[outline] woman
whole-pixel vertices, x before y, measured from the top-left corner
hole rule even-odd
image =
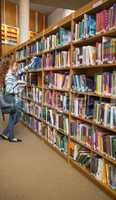
[[[14,137],[14,127],[20,119],[21,115],[21,112],[18,110],[21,106],[21,102],[19,98],[18,98],[16,94],[18,93],[18,92],[17,88],[23,83],[24,85],[24,80],[23,82],[19,80],[18,82],[17,80],[17,76],[16,76],[18,68],[18,66],[16,62],[14,61],[10,61],[9,66],[8,73],[6,74],[5,81],[5,94],[15,94],[16,109],[16,112],[12,113],[9,114],[9,119],[8,124],[6,128],[3,132],[1,136],[3,139],[8,140],[11,142],[20,142],[23,140]]]

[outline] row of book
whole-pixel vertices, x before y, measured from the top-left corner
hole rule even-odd
[[[39,103],[40,105],[42,102],[42,90],[40,89],[36,86],[31,86],[33,87],[25,87],[21,94],[22,97],[27,97],[28,98],[37,104]]]
[[[54,88],[63,89],[67,89],[67,90],[69,89],[70,81],[69,74],[65,73],[64,74],[60,73],[55,73],[49,72],[51,73],[47,73],[44,78],[44,82],[46,87],[49,88]]]
[[[79,92],[93,92],[97,94],[102,95],[111,96],[109,95],[115,96],[116,94],[116,71],[109,71],[111,72],[106,72],[95,74],[92,76],[84,74],[74,74],[72,77],[72,90]]]
[[[101,11],[94,14],[84,14],[84,17],[80,20],[76,22],[75,21],[74,34],[74,40],[78,40],[87,38],[95,35],[109,30],[115,27],[116,25],[116,15],[115,17],[116,9],[116,3],[115,3],[108,9],[104,9]]]
[[[115,96],[116,94],[116,71],[112,71],[114,72],[105,72],[101,74],[97,74],[95,77],[95,92],[98,94],[108,95],[112,95]]]
[[[116,104],[115,102],[109,103],[101,101],[103,102],[101,102],[98,100],[94,99],[94,97],[86,97],[88,98],[81,96],[73,96],[72,99],[72,114],[78,117],[87,118],[91,118],[97,123],[106,127],[111,127],[109,128],[115,129],[116,127]]]
[[[72,158],[74,160],[83,167],[84,167],[98,180],[104,183],[105,184],[109,185],[112,189],[116,189],[116,181],[115,177],[116,171],[116,167],[113,165],[109,163],[105,162],[105,160],[101,157],[95,154],[92,154],[87,148],[83,147],[79,144],[76,144],[72,142],[71,141],[69,145],[70,151],[70,155]],[[68,143],[67,138],[66,136],[61,134],[56,130],[44,124],[43,129],[41,122],[37,120],[30,116],[23,114],[22,118],[25,123],[39,135],[42,136],[44,136],[49,143],[56,147],[62,152],[65,154],[67,154],[68,150]],[[91,136],[91,127],[89,127],[87,128],[85,125],[78,124],[76,128],[72,127],[77,125],[75,125],[72,124],[71,129],[72,133],[71,131],[73,137],[77,137],[77,136],[81,130],[82,133],[83,131],[84,137],[86,133]],[[116,136],[113,136],[108,138],[110,142],[110,144],[114,151],[114,147],[111,145],[115,145],[116,143]],[[99,138],[98,140],[99,148],[101,145],[101,143]],[[115,153],[114,155],[116,158],[116,153],[114,152]],[[77,131],[73,129],[77,128]],[[115,139],[113,143],[113,138]],[[86,130],[85,130],[86,128],[88,129]],[[102,134],[100,133],[99,133],[100,135]]]
[[[44,106],[43,111],[43,118],[46,122],[54,127],[58,130],[62,131],[63,133],[67,135],[69,130],[68,131],[69,125],[69,121],[68,117],[60,113],[56,112],[55,111],[51,109],[46,106]]]
[[[116,166],[106,162],[105,161],[102,157],[95,154],[91,154],[91,152],[87,149],[78,144],[70,143],[70,152],[72,159],[73,159],[81,166],[87,169],[89,173],[91,173],[96,179],[105,184],[109,186],[113,189],[115,190],[116,188]]]
[[[23,49],[16,51],[16,61],[19,61],[25,59],[27,55],[26,48],[23,48]]]
[[[52,106],[53,108],[54,110],[54,108],[61,112],[68,112],[69,110],[69,94],[64,92],[64,93],[57,92],[53,91],[46,90],[45,94],[44,95],[44,103],[48,106]]]
[[[74,62],[73,60],[74,65],[81,66],[81,65],[84,66],[100,64],[108,64],[115,63],[116,61],[116,38],[106,37],[102,37],[102,41],[100,42],[96,42],[96,44],[94,45],[84,46],[75,48],[74,53]]]
[[[48,36],[44,39],[44,50],[48,50],[53,49],[60,46],[68,44],[71,40],[71,31],[70,29],[72,28],[67,29],[69,28],[60,27],[56,33]]]
[[[65,154],[67,154],[68,148],[67,142],[67,138],[66,136],[61,134],[56,130],[52,128],[45,125],[43,127],[43,134],[47,141],[52,144],[52,145],[57,147],[59,150]]]
[[[33,117],[28,115],[24,113],[22,113],[22,119],[25,124],[35,132],[39,135],[41,135],[42,137],[43,133],[42,129],[42,125],[41,121],[38,120]]]
[[[116,159],[116,137],[115,133],[114,135],[108,132],[106,132],[100,129],[96,128],[94,128],[90,125],[86,123],[84,123],[78,120],[71,120],[70,129],[71,127],[70,134],[71,138],[75,139],[76,141],[86,145],[96,151],[108,155],[106,156],[110,156],[112,159]]]
[[[56,66],[54,67],[69,67],[70,65],[70,50],[58,51],[57,49],[57,51],[52,53],[48,53],[44,55],[42,61],[42,66],[45,68],[52,67]]]
[[[100,64],[108,64],[115,63],[116,61],[116,38],[108,37],[102,37],[102,41],[100,42],[96,42],[96,44],[94,45],[84,46],[75,48],[74,51],[74,55],[73,64],[78,66],[82,65],[84,66]],[[36,56],[36,58],[32,67],[34,68],[49,67],[53,66],[62,67],[70,66],[70,50],[66,50],[60,51],[57,50],[56,52],[48,53],[43,56]],[[26,50],[25,48],[21,50],[16,52],[16,60],[21,60],[25,58],[26,58]]]
[[[97,123],[102,125],[108,127],[115,129],[116,127],[116,105],[114,101],[114,103],[110,103],[100,102],[96,101],[94,104],[94,121],[97,122]]]
[[[42,117],[42,107],[38,105],[33,103],[34,102],[29,102],[23,101],[22,110],[28,114],[29,114],[37,118],[37,119],[41,119]]]

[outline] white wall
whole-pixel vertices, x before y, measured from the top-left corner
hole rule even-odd
[[[48,26],[49,26],[60,20],[64,17],[72,13],[74,11],[72,10],[59,8],[57,9],[48,16],[48,21],[47,22]]]

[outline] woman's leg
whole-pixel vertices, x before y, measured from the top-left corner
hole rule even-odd
[[[7,127],[6,128],[5,130],[4,128],[3,135],[4,135],[11,139],[14,138],[14,124],[15,114],[17,113],[12,113],[14,114],[9,114],[9,118]]]

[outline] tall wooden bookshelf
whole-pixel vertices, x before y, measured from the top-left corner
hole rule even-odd
[[[23,111],[24,115],[30,116],[38,120],[41,124],[41,130],[43,131],[45,127],[50,128],[56,131],[56,134],[65,135],[67,143],[67,152],[62,151],[54,144],[49,141],[48,135],[42,133],[38,133],[30,126],[23,121],[24,124],[41,138],[47,144],[53,149],[66,159],[66,161],[84,174],[97,185],[115,199],[116,197],[116,190],[111,188],[107,181],[97,179],[95,175],[84,166],[78,162],[71,156],[71,152],[74,145],[78,145],[87,150],[92,157],[98,156],[102,159],[103,163],[115,166],[116,168],[116,159],[102,151],[95,149],[92,145],[88,145],[84,140],[78,140],[74,137],[71,136],[71,121],[78,121],[82,123],[86,124],[90,126],[94,129],[98,129],[112,135],[116,135],[116,129],[106,125],[98,123],[95,119],[88,118],[83,115],[75,115],[72,111],[72,101],[74,96],[82,97],[86,100],[87,98],[91,97],[99,99],[100,103],[105,102],[109,102],[111,103],[116,101],[116,96],[111,94],[110,95],[106,95],[102,93],[97,93],[94,91],[75,91],[72,87],[72,77],[76,74],[81,74],[86,73],[86,75],[93,75],[93,76],[99,72],[100,73],[108,72],[116,69],[116,60],[112,63],[106,63],[83,65],[76,65],[74,62],[74,52],[76,48],[78,48],[89,45],[95,45],[97,41],[101,41],[103,37],[116,37],[116,26],[109,28],[106,32],[106,30],[94,35],[87,38],[82,38],[78,40],[74,40],[74,34],[75,24],[83,20],[84,14],[93,15],[103,10],[104,8],[107,9],[111,7],[115,1],[111,0],[101,0],[97,1],[93,0],[88,4],[67,17],[66,17],[60,22],[55,24],[39,34],[39,35],[15,48],[6,55],[6,57],[12,55],[16,58],[17,63],[23,63],[24,65],[28,64],[32,57],[39,56],[41,59],[49,53],[52,53],[58,51],[70,51],[70,66],[50,66],[48,67],[42,66],[38,69],[29,70],[26,74],[27,79],[29,82],[31,76],[36,76],[36,84],[41,92],[42,96],[41,102],[36,102],[28,96],[20,97],[26,102],[31,102],[36,104],[40,106],[43,112],[45,106],[51,110],[55,113],[61,113],[62,115],[67,117],[69,123],[67,135],[64,131],[49,123],[44,119],[43,113],[39,119],[35,114],[29,112]],[[33,52],[31,47],[42,40],[44,40],[52,34],[56,34],[60,27],[66,28],[71,31],[72,38],[68,43],[57,46],[52,48],[44,49],[38,48]],[[62,96],[62,94],[67,94],[69,98],[69,107],[68,111],[61,111],[51,105],[47,105],[44,99],[46,92],[47,91],[59,92]],[[60,73],[65,74],[66,72],[69,76],[69,80],[70,84],[68,89],[54,88],[56,87],[50,88],[45,86],[45,76],[50,73]],[[33,86],[28,82],[27,88],[31,88]],[[23,52],[20,57],[16,56],[22,51]]]

